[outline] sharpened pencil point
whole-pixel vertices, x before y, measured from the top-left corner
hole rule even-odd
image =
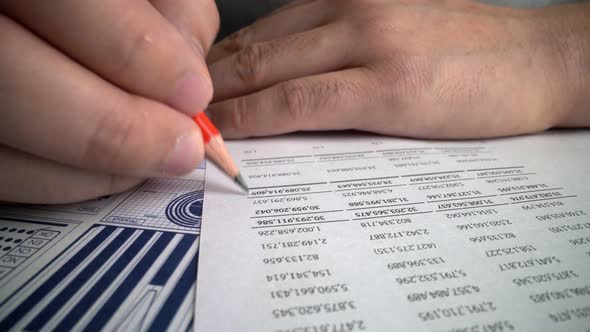
[[[238,175],[234,177],[234,181],[247,193],[249,192],[249,189],[244,180],[241,174],[242,173],[238,173]]]

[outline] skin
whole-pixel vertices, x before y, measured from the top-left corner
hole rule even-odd
[[[64,0],[56,2],[9,0],[0,2],[0,179],[0,201],[35,203],[66,203],[123,191],[149,177],[176,176],[192,170],[204,156],[200,132],[189,116],[207,107],[216,89],[208,111],[227,138],[271,135],[303,130],[357,129],[389,135],[422,138],[476,138],[526,134],[554,127],[590,127],[590,45],[590,5],[582,4],[536,9],[514,9],[494,7],[463,0],[297,0],[210,48],[220,22],[213,0],[89,1]]]
[[[213,103],[207,111],[227,139],[279,134],[304,130],[336,130],[353,129],[404,137],[447,139],[482,138],[534,133],[554,127],[590,127],[590,4],[581,4],[533,9],[502,8],[464,0],[364,0],[297,0],[225,39],[213,47],[207,58],[215,91]]]
[[[205,108],[212,97],[212,85],[205,59],[219,27],[219,19],[214,0],[90,1],[65,0],[51,1],[8,0],[0,2],[0,99],[0,201],[35,203],[62,203],[82,200],[125,190],[139,183],[146,177],[176,176],[194,169],[203,158],[203,144],[199,130],[189,116]]]

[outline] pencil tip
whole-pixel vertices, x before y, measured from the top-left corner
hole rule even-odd
[[[247,193],[249,192],[249,189],[242,176],[241,173],[239,173],[234,177],[234,181]]]

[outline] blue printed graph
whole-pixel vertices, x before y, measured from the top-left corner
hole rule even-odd
[[[55,331],[76,330],[115,330],[128,326],[128,319],[142,318],[140,324],[148,330],[164,330],[177,319],[179,310],[184,307],[185,316],[192,315],[192,307],[188,309],[185,303],[192,302],[196,271],[197,247],[198,236],[194,234],[167,232],[101,225],[91,228],[72,245],[56,258],[61,264],[49,264],[14,293],[0,309],[0,331],[19,330],[51,330]],[[149,301],[140,307],[135,307],[146,295],[149,290]]]
[[[195,191],[179,196],[169,203],[166,209],[166,217],[172,222],[180,226],[192,228],[200,227],[203,204],[203,191]]]
[[[133,225],[165,230],[177,230],[198,232],[200,228],[203,199],[204,182],[198,180],[182,179],[151,179],[138,188],[112,211],[101,220],[112,224]]]

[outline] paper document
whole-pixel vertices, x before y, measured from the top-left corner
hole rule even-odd
[[[200,168],[187,177],[176,179],[152,179],[125,193],[71,205],[0,205],[0,331],[168,331],[181,331],[192,330],[196,270],[203,192],[204,169]]]
[[[227,144],[252,189],[247,197],[231,187],[229,179],[214,168],[206,173],[205,201],[196,298],[195,331],[218,331],[337,332],[370,331],[590,331],[590,132],[572,131],[496,140],[450,142],[405,140],[366,135],[301,135],[231,142]]]

